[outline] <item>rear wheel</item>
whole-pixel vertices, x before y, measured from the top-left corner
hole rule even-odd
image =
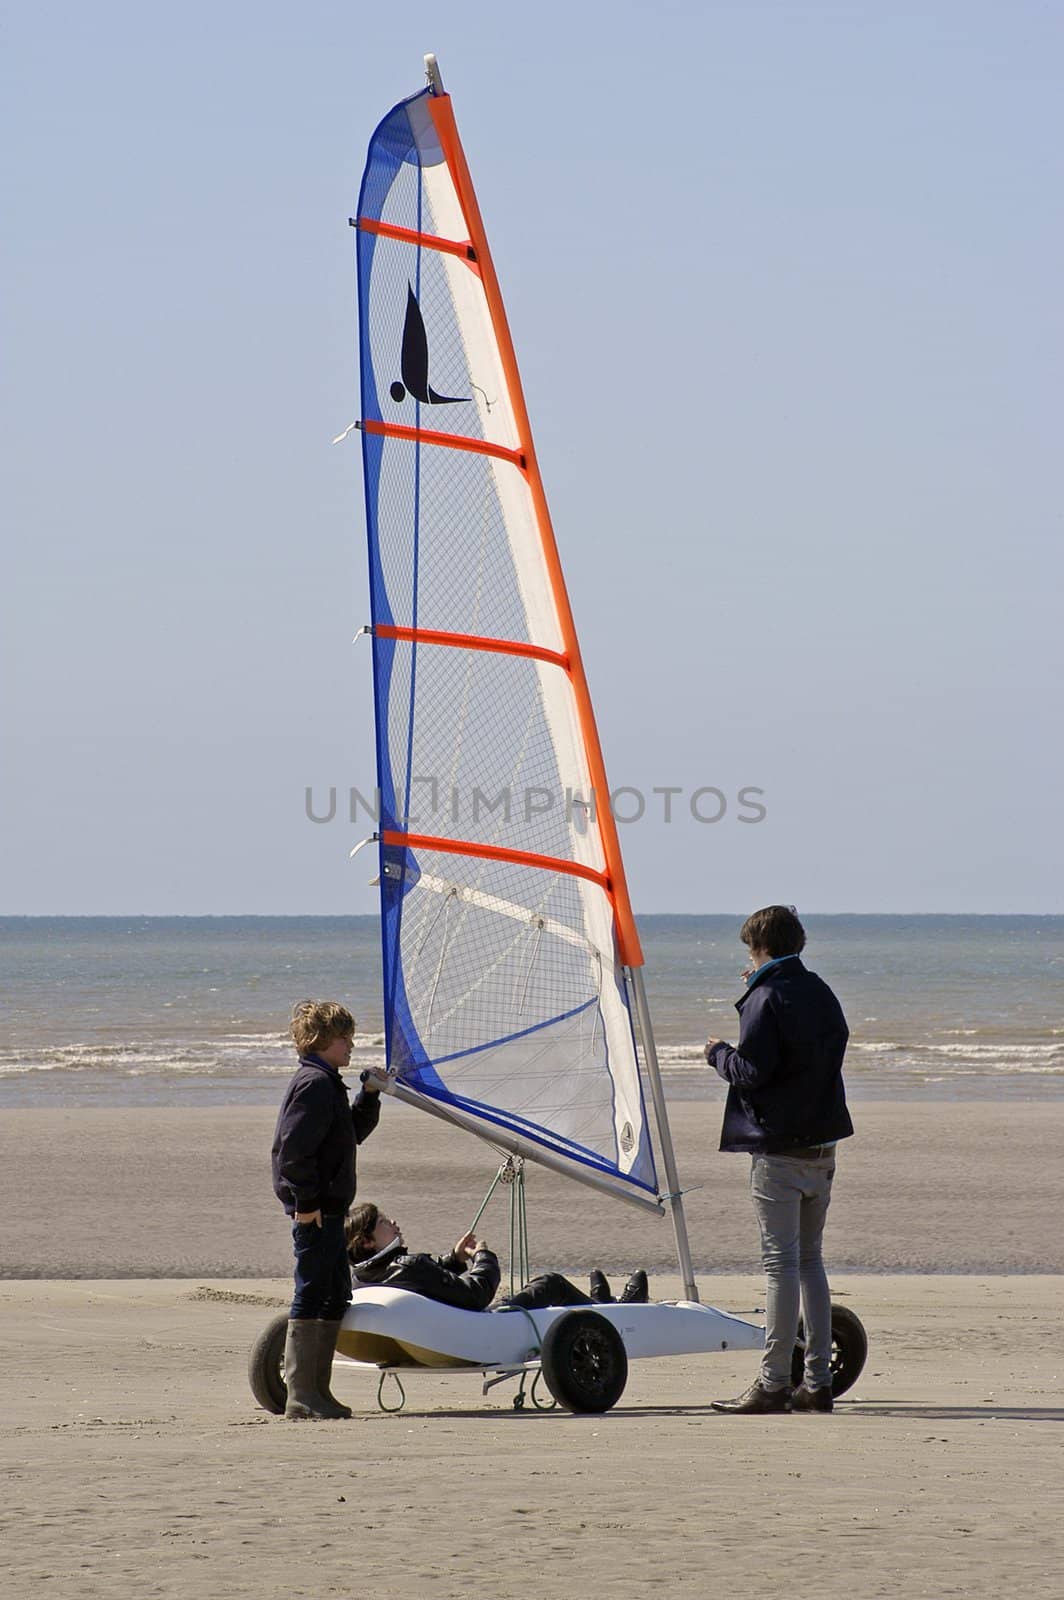
[[[284,1413],[287,1400],[287,1388],[284,1377],[283,1358],[289,1318],[287,1311],[272,1319],[254,1344],[249,1355],[248,1374],[251,1389],[256,1399],[266,1410],[279,1415]]]
[[[627,1381],[628,1361],[623,1339],[612,1323],[594,1311],[580,1309],[569,1312],[553,1321],[544,1338],[540,1357],[543,1377],[555,1400],[570,1411],[580,1413],[601,1413],[615,1405],[623,1393]]]
[[[831,1308],[832,1345],[831,1364],[831,1384],[833,1397],[837,1398],[851,1388],[858,1378],[865,1364],[868,1348],[867,1334],[861,1321],[849,1307],[833,1304]],[[804,1325],[800,1319],[797,1340],[792,1361],[791,1381],[797,1387],[803,1380],[805,1346]]]

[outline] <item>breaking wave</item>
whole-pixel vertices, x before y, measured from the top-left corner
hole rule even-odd
[[[120,1043],[80,1042],[0,1050],[0,1077],[28,1073],[86,1074],[120,1077],[185,1075],[211,1077],[285,1076],[294,1069],[294,1052],[290,1040],[271,1034],[240,1034],[199,1041],[166,1038],[138,1044]],[[356,1034],[348,1077],[367,1067],[384,1063],[384,1034]]]

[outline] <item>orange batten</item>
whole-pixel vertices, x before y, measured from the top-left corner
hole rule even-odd
[[[553,528],[532,440],[532,433],[506,314],[472,180],[457,131],[450,95],[430,94],[427,104],[460,202],[476,255],[522,448],[523,463],[535,510],[540,536],[569,665],[594,793],[608,797],[609,789],[594,713]],[[620,959],[627,967],[641,966],[644,959],[629,896],[615,821],[608,805],[599,809],[598,818],[609,879],[607,887],[615,912]]]
[[[525,457],[523,451],[511,449],[471,437],[427,430],[396,423],[367,419],[360,423],[361,429],[367,433],[460,450],[472,453],[491,456],[510,462],[521,471],[525,471]]]
[[[565,655],[533,644],[501,639],[442,631],[382,624],[373,629],[375,637],[395,639],[415,643],[425,643],[464,649],[506,654],[545,661],[568,671],[569,663]]]
[[[380,836],[384,844],[397,847],[435,851],[511,863],[583,878],[597,884],[610,893],[610,885],[608,876],[578,862],[469,841],[460,841],[444,838],[406,834],[383,829]]]
[[[359,229],[372,234],[444,253],[450,254],[465,260],[473,270],[477,270],[476,253],[471,240],[457,241],[445,239],[374,219],[360,218],[356,220]]]

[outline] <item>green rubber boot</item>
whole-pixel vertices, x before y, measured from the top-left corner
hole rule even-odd
[[[317,1386],[317,1368],[320,1324],[314,1320],[289,1320],[284,1355],[284,1370],[288,1396],[284,1415],[287,1420],[329,1420],[334,1414],[319,1392]]]
[[[338,1401],[331,1391],[331,1378],[333,1359],[341,1324],[339,1320],[333,1321],[322,1320],[317,1322],[318,1340],[316,1362],[316,1388],[329,1419],[346,1419],[352,1416],[351,1408]]]

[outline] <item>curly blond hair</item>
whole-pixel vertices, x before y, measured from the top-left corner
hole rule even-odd
[[[335,1038],[353,1035],[355,1031],[355,1019],[344,1006],[336,1002],[324,1000],[304,1000],[294,1006],[289,1031],[300,1055],[311,1053],[329,1045]]]

